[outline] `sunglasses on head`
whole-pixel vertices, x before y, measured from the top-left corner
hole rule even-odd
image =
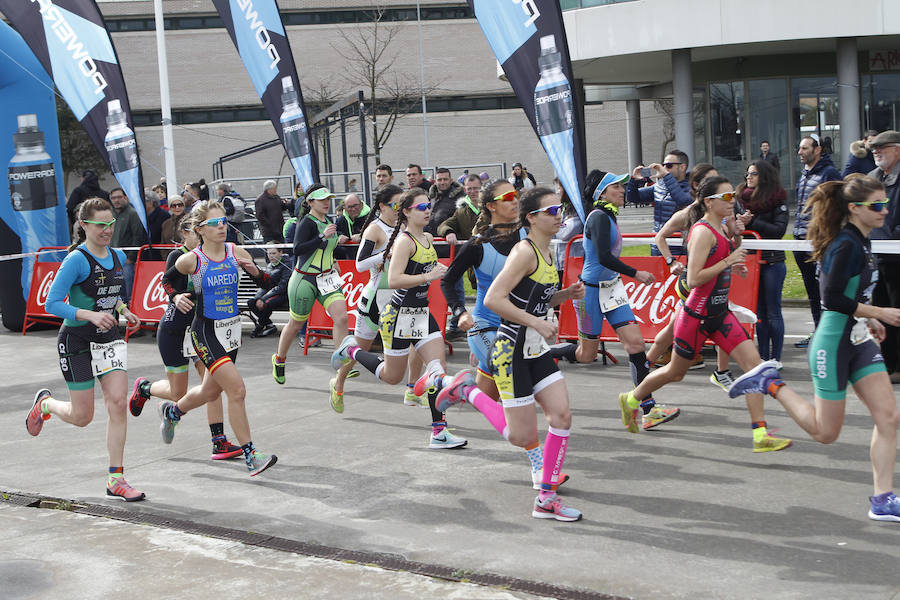
[[[666,162],[662,164],[666,169],[670,169],[674,166],[683,164],[684,163],[676,162]]]
[[[721,193],[704,197],[704,199],[721,199],[726,202],[732,202],[736,194],[733,192],[727,192],[725,193]]]
[[[854,202],[852,203],[858,206],[864,206],[868,207],[871,211],[876,212],[881,212],[887,208],[889,200],[885,199],[883,200],[874,201],[858,202]]]
[[[114,217],[111,221],[107,222],[98,221],[92,220],[82,220],[82,222],[88,224],[92,224],[101,226],[104,230],[112,227],[116,221]]]
[[[201,223],[198,225],[203,226],[215,227],[226,224],[226,217],[222,216],[223,217],[211,218]]]
[[[529,214],[545,213],[550,216],[557,216],[561,212],[562,208],[562,204],[556,204],[541,208],[530,211]]]
[[[501,195],[493,197],[492,201],[506,202],[510,202],[518,200],[519,196],[517,190],[511,190]]]

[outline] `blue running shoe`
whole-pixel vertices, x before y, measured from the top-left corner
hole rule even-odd
[[[254,450],[246,462],[250,476],[255,477],[273,465],[277,463],[277,456],[273,454],[269,455]]]
[[[868,513],[869,518],[873,520],[884,521],[900,522],[900,499],[891,491],[887,498],[881,502],[877,501],[875,497],[870,497],[870,509]]]
[[[165,444],[171,444],[174,437],[174,429],[178,422],[178,421],[172,419],[167,415],[169,406],[174,406],[174,403],[170,401],[163,401],[157,404],[157,412],[160,419],[160,431],[162,439]]]
[[[347,335],[333,353],[331,359],[331,364],[334,370],[339,370],[344,365],[348,363],[352,360],[347,350],[356,343],[354,335]]]
[[[728,394],[732,398],[751,393],[768,394],[769,386],[774,382],[782,382],[781,377],[776,365],[776,361],[770,360],[761,363],[746,373],[737,378],[728,390]]]
[[[582,517],[582,513],[578,510],[564,505],[556,493],[542,501],[539,495],[535,500],[532,516],[536,518],[545,519],[553,519],[566,522],[579,521]]]
[[[475,379],[471,370],[467,369],[457,374],[453,379],[450,384],[443,388],[438,395],[436,401],[436,409],[443,414],[452,405],[464,402],[467,400],[468,391],[475,385]]]

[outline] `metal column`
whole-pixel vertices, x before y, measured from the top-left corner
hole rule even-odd
[[[837,38],[836,43],[837,77],[840,136],[840,146],[835,148],[842,157],[846,158],[846,150],[851,142],[861,138],[860,109],[860,81],[859,76],[857,42],[856,38]]]
[[[695,158],[692,98],[692,76],[691,49],[672,50],[672,62],[675,132],[675,141],[676,147],[687,154],[692,166]]]
[[[642,153],[642,144],[641,119],[640,100],[635,99],[633,100],[626,100],[626,123],[628,166],[629,173],[637,166],[643,164]]]

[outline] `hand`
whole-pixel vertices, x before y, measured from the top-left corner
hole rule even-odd
[[[467,331],[474,326],[474,320],[471,314],[467,312],[463,312],[459,317],[458,322],[458,328],[463,331]]]
[[[350,237],[350,240],[356,243],[360,243],[361,241],[361,234],[355,234]]]
[[[739,218],[734,220],[733,226],[734,234],[739,236],[747,229],[743,220]]]
[[[133,333],[140,328],[140,321],[130,310],[126,309],[121,313],[125,319],[127,324],[126,329],[129,333]]]
[[[323,234],[325,238],[329,238],[330,237],[336,233],[336,225],[332,223],[326,226],[323,232]]]
[[[734,266],[732,270],[733,272],[743,278],[746,278],[749,272],[748,268],[745,263],[741,263]]]
[[[753,213],[749,211],[742,214],[736,215],[736,219],[742,222],[746,226],[754,217]]]
[[[684,264],[677,260],[676,260],[669,266],[671,275],[679,276],[684,270]]]
[[[255,263],[252,259],[248,259],[237,257],[235,257],[240,267],[253,277],[255,277],[260,273],[259,269]]]
[[[643,168],[646,168],[642,165],[638,165],[640,166],[636,166],[631,175],[631,178],[636,180],[640,180],[644,179],[644,178],[641,172]]]
[[[652,284],[655,280],[654,275],[646,271],[642,271],[638,270],[633,278],[643,284],[648,285]]]
[[[569,299],[577,299],[579,300],[585,298],[585,287],[583,282],[579,280],[574,284],[568,287],[567,290],[569,294]]]
[[[883,342],[886,336],[886,331],[884,326],[878,319],[867,319],[867,324],[869,332],[870,332],[875,340],[879,343]]]
[[[445,236],[445,238],[448,244],[452,245],[456,245],[458,241],[456,234],[453,232],[448,232]]]
[[[539,335],[546,339],[556,339],[558,332],[558,324],[538,317],[534,317],[534,321],[532,328],[537,331]]]
[[[263,309],[265,305],[261,299],[257,299],[255,303],[256,308],[259,310],[263,310]]]
[[[739,263],[744,263],[746,256],[746,250],[741,247],[733,251],[725,260],[726,264],[730,266],[733,266]]]
[[[191,311],[194,307],[194,302],[190,299],[190,294],[184,293],[175,295],[173,300],[176,308],[177,309],[184,314],[186,314]]]
[[[438,262],[430,272],[426,273],[427,281],[431,281],[442,278],[445,273],[447,272],[448,268],[445,264]]]
[[[649,166],[654,172],[653,176],[660,178],[664,177],[668,172],[662,164],[658,163],[653,163]]]
[[[118,319],[111,314],[104,312],[88,311],[87,320],[93,324],[94,326],[103,331],[107,331],[118,325]]]
[[[343,244],[347,242],[350,238],[346,237],[348,236],[340,235],[338,239],[338,244]]]
[[[881,307],[880,310],[879,320],[889,325],[896,326],[894,327],[900,326],[900,308],[895,308]]]

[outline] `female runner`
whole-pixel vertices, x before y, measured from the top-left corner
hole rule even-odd
[[[189,329],[195,315],[193,284],[190,278],[176,271],[177,275],[172,281],[165,274],[162,279],[162,285],[169,298],[169,303],[157,329],[157,344],[166,372],[167,379],[150,382],[147,378],[139,377],[135,380],[129,404],[131,414],[136,417],[140,415],[144,405],[151,396],[176,401],[186,394],[188,387],[188,364],[191,360],[202,378],[205,368],[194,351]],[[241,448],[229,442],[224,432],[224,416],[222,399],[220,395],[217,399],[206,404],[207,415],[213,444],[211,459],[216,460],[234,458],[242,455]],[[180,225],[180,233],[184,243],[168,255],[166,262],[166,274],[170,271],[179,257],[190,252],[198,245],[199,239],[193,228],[192,220],[186,219]]]
[[[512,444],[521,447],[535,447],[538,434],[535,402],[539,403],[549,423],[549,429],[544,443],[543,464],[553,468],[543,468],[540,492],[534,503],[532,515],[536,518],[576,521],[583,517],[580,511],[564,505],[554,489],[559,482],[569,440],[571,417],[566,386],[545,339],[557,337],[557,325],[547,320],[549,309],[567,300],[583,298],[585,289],[582,281],[560,292],[558,272],[553,264],[550,241],[561,225],[561,206],[558,196],[549,188],[538,187],[527,190],[520,199],[519,226],[529,226],[529,234],[513,248],[504,266],[487,291],[484,304],[502,318],[491,353],[491,371],[502,401],[502,407],[478,388],[470,369],[457,374],[439,393],[438,408],[444,410],[453,404],[467,401],[483,414],[495,429]]]
[[[862,177],[847,182],[837,181],[821,184],[808,199],[806,209],[812,212],[808,237],[813,249],[812,256],[818,263],[823,313],[810,344],[809,361],[815,393],[814,403],[808,402],[784,386],[774,361],[765,362],[736,380],[729,393],[732,397],[749,392],[769,393],[781,403],[795,421],[816,441],[827,444],[836,440],[843,424],[848,382],[873,417],[874,425],[870,449],[874,488],[868,515],[873,520],[900,522],[900,501],[893,491],[893,477],[897,451],[898,407],[878,344],[885,336],[884,323],[900,326],[900,309],[873,306],[869,304],[877,277],[868,236],[871,230],[883,226],[888,206],[883,185],[875,179]]]
[[[427,387],[432,419],[429,447],[443,449],[463,447],[468,441],[454,435],[448,429],[442,412],[436,409],[437,388],[441,385],[445,373],[443,337],[434,317],[429,311],[428,291],[430,282],[443,276],[448,267],[438,261],[431,234],[423,231],[430,219],[431,205],[426,192],[420,188],[413,188],[401,196],[397,222],[385,249],[385,260],[389,263],[388,284],[394,291],[390,301],[382,310],[380,316],[380,332],[384,348],[385,360],[357,345],[353,336],[347,336],[332,356],[332,366],[337,370],[352,359],[361,364],[379,379],[389,384],[400,383],[407,369],[407,356],[412,345],[426,364],[427,385],[423,380],[423,388]]]
[[[26,429],[31,436],[38,436],[45,421],[54,415],[66,422],[79,427],[86,427],[93,420],[95,378],[99,379],[108,414],[107,441],[109,464],[106,494],[129,502],[143,500],[146,494],[131,487],[124,478],[123,459],[127,425],[126,401],[127,393],[127,346],[118,331],[118,313],[125,318],[130,329],[136,330],[140,323],[119,296],[123,291],[125,254],[109,247],[115,221],[111,204],[103,198],[89,198],[81,204],[77,214],[76,238],[55,277],[48,295],[46,305],[48,312],[64,319],[58,337],[59,364],[69,391],[69,401],[56,400],[47,388],[37,392],[26,419]]]
[[[194,229],[201,241],[200,247],[181,255],[167,274],[171,281],[178,273],[191,276],[196,297],[196,312],[191,327],[191,335],[195,351],[207,370],[200,385],[192,388],[177,403],[167,400],[159,403],[157,408],[163,442],[169,444],[173,441],[175,427],[183,415],[195,408],[216,400],[224,390],[228,400],[228,411],[230,424],[241,447],[250,476],[256,476],[277,462],[276,454],[268,455],[256,450],[252,441],[245,405],[246,387],[234,363],[241,343],[241,321],[237,297],[239,274],[238,267],[244,268],[260,287],[271,287],[265,273],[259,270],[246,250],[225,242],[227,233],[224,205],[215,201],[205,201],[195,206],[191,214]]]
[[[278,384],[285,384],[285,361],[292,342],[307,320],[315,302],[319,302],[333,321],[333,334],[335,340],[346,338],[348,329],[346,301],[341,287],[342,281],[335,264],[334,252],[338,241],[336,226],[327,215],[333,195],[323,184],[315,183],[306,190],[306,200],[310,210],[297,224],[293,240],[294,270],[288,285],[288,293],[290,318],[280,335],[277,351],[272,357],[273,377]]]

